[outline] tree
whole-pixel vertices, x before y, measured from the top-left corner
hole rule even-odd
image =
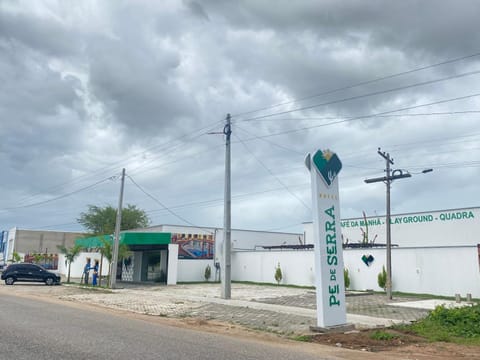
[[[112,264],[113,256],[113,242],[105,239],[101,239],[102,246],[99,249],[102,259],[100,265],[100,267],[103,262],[103,256],[108,260],[109,266],[108,272],[110,275],[110,269]],[[129,249],[128,245],[120,242],[118,252],[118,260],[120,261],[132,255]],[[101,267],[100,269],[99,284],[101,283]]]
[[[88,205],[88,209],[86,212],[82,212],[77,220],[81,224],[94,235],[114,234],[115,228],[117,209],[109,205],[104,207],[101,207],[93,205]],[[145,211],[138,208],[134,205],[129,204],[127,207],[122,209],[122,217],[120,230],[128,230],[136,228],[140,228],[148,226],[150,221]]]
[[[20,253],[14,251],[12,254],[12,258],[9,261],[13,263],[17,263],[22,261],[22,257],[18,254]]]
[[[70,277],[71,263],[77,258],[83,248],[79,245],[75,245],[71,248],[69,249],[62,245],[58,245],[57,247],[61,253],[65,255],[66,263],[68,264],[68,268],[67,283],[71,282],[70,281]]]

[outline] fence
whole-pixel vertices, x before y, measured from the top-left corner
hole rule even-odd
[[[469,293],[476,298],[480,298],[480,267],[477,246],[456,246],[454,247],[409,247],[392,249],[392,287],[394,291],[414,293],[424,293],[447,296],[453,296],[458,293],[464,295]],[[312,250],[284,251],[237,251],[232,254],[232,280],[241,281],[250,281],[264,283],[274,283],[275,268],[280,264],[283,276],[282,284],[313,286],[315,281],[314,254]],[[343,251],[345,268],[349,270],[351,290],[365,290],[369,289],[380,291],[377,281],[377,277],[385,263],[386,252],[384,248],[369,248],[365,249],[347,249]]]

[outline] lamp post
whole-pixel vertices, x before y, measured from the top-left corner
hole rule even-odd
[[[394,164],[393,158],[391,158],[389,153],[382,152],[380,148],[378,148],[378,154],[386,160],[386,176],[377,178],[363,180],[367,183],[385,182],[386,186],[386,276],[387,274],[386,283],[386,291],[387,297],[390,301],[392,298],[392,278],[391,255],[391,203],[390,198],[391,182],[398,179],[407,178],[412,176],[409,172],[399,169],[392,170],[390,166]],[[426,173],[433,171],[433,169],[426,169],[421,172]]]

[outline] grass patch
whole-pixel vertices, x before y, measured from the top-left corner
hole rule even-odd
[[[60,285],[67,286],[71,286],[83,289],[83,290],[98,291],[107,293],[111,293],[112,291],[109,287],[105,285],[99,286],[94,286],[90,284],[86,284],[74,282],[64,282]]]
[[[426,318],[418,321],[410,325],[399,326],[398,329],[405,331],[410,331],[431,341],[438,341],[458,343],[461,344],[480,345],[480,303],[475,305],[458,308],[447,308],[443,306],[436,307]]]
[[[420,293],[412,293],[396,292],[392,292],[393,296],[402,297],[414,298],[423,299],[429,299],[450,300],[455,300],[455,296],[445,296],[428,294]],[[472,299],[473,302],[479,302],[479,299]],[[465,298],[461,300],[466,300]]]
[[[292,337],[292,340],[303,342],[311,342],[311,336],[307,335],[300,335]]]
[[[291,288],[310,289],[314,289],[316,288],[312,286],[308,286],[292,285],[287,284],[267,283],[262,283],[246,281],[232,281],[232,283],[239,284],[251,285],[262,286],[267,286],[284,287]]]
[[[398,336],[385,331],[377,330],[379,331],[375,331],[369,335],[370,338],[376,340],[386,340],[384,341],[392,340],[398,338]]]

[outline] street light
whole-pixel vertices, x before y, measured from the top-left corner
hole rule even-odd
[[[379,147],[377,153],[386,160],[386,176],[377,178],[363,180],[367,183],[384,182],[386,185],[386,268],[387,266],[386,273],[387,277],[386,282],[386,289],[387,297],[390,301],[392,298],[392,279],[391,256],[391,212],[390,197],[391,181],[399,179],[408,178],[412,176],[408,171],[400,169],[391,170],[390,165],[394,164],[392,157],[391,159],[389,153],[382,152]],[[432,172],[434,169],[426,169],[421,172],[424,173]]]

